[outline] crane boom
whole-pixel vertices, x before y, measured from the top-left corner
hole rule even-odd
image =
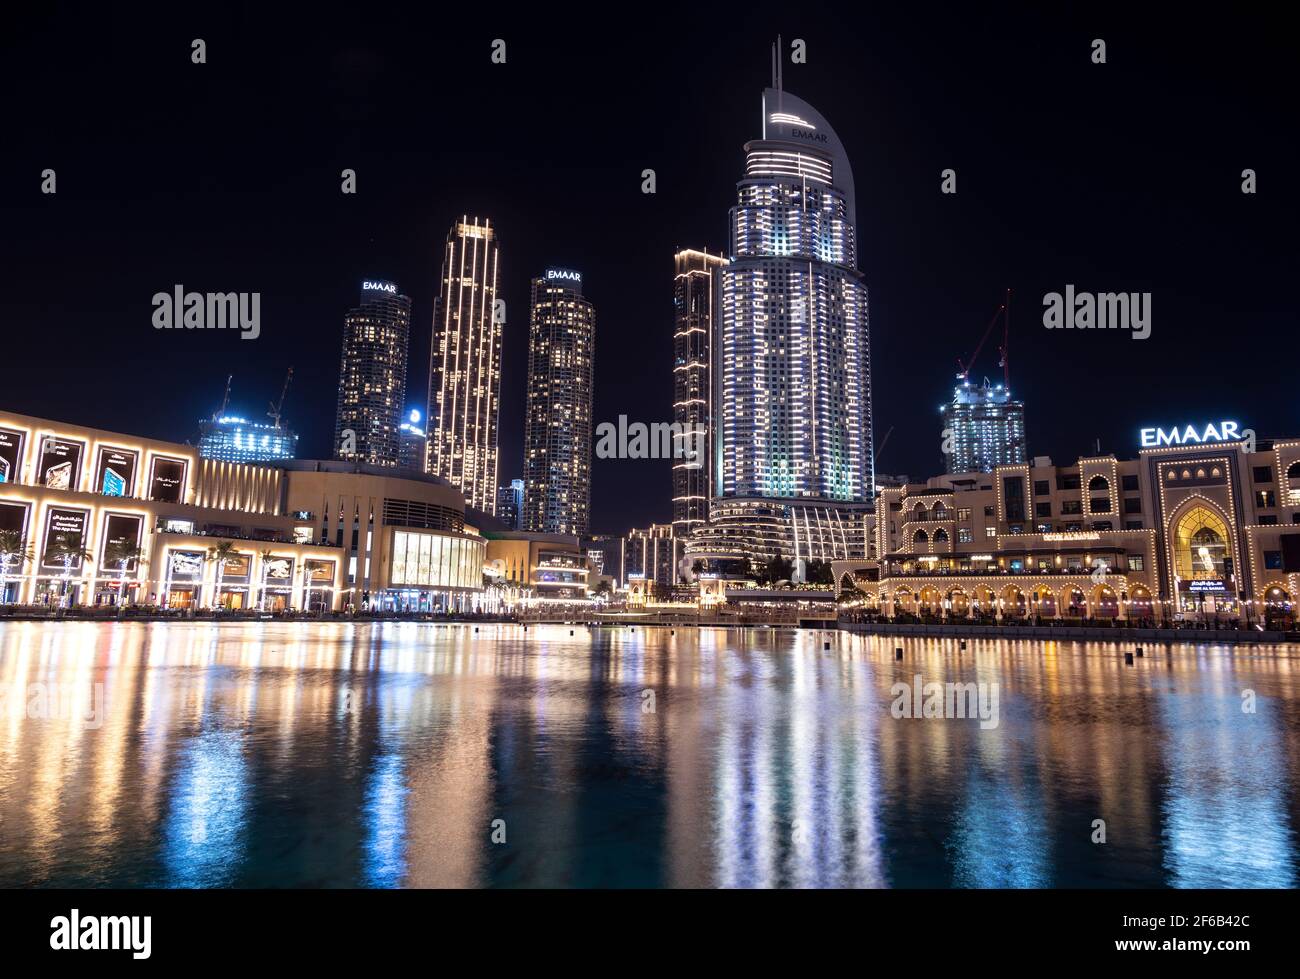
[[[989,322],[977,346],[969,359],[964,364],[959,358],[958,362],[959,372],[957,376],[959,380],[965,380],[988,339],[999,317],[1003,315],[1007,307],[1001,304]]]
[[[291,365],[288,370],[279,402],[270,404],[270,410],[267,414],[273,421],[276,428],[281,428],[282,409],[286,398],[288,389],[293,376],[293,369]]]

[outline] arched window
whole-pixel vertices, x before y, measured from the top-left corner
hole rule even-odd
[[[1296,461],[1290,465],[1287,471],[1287,479],[1300,479],[1300,461]]]
[[[1107,513],[1111,511],[1111,501],[1108,481],[1103,477],[1099,475],[1094,477],[1089,481],[1088,488],[1090,499],[1090,508],[1092,513]]]
[[[1230,557],[1228,548],[1230,541],[1227,525],[1221,517],[1207,507],[1197,505],[1187,512],[1177,523],[1175,535],[1175,559],[1177,574],[1185,582],[1197,579],[1224,579],[1226,575],[1225,563]]]
[[[925,545],[928,541],[928,537],[925,530],[919,528],[915,533],[913,539],[914,546],[919,547]]]
[[[926,507],[922,504],[918,503],[913,510],[912,519],[917,521],[926,520],[928,517],[928,512]]]
[[[853,592],[856,588],[852,576],[846,572],[842,577],[840,584],[841,592]]]
[[[943,528],[939,528],[934,533],[933,539],[935,543],[946,543],[949,541],[949,537],[947,533]]]

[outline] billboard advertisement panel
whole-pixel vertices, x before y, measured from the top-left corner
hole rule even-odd
[[[116,548],[123,545],[138,545],[141,538],[142,520],[140,516],[125,514],[107,514],[104,524],[103,542],[100,558],[100,568],[103,573],[118,575],[135,573],[139,559],[133,558],[126,562],[124,567]]]
[[[60,573],[67,572],[76,573],[82,568],[84,561],[78,551],[86,547],[89,511],[62,507],[51,507],[47,511],[41,566],[42,571]],[[60,545],[68,549],[61,552]]]
[[[201,582],[203,575],[205,554],[201,551],[174,550],[169,552],[167,560],[167,566],[168,580],[174,582]]]
[[[79,486],[83,456],[85,451],[85,443],[46,435],[41,442],[40,452],[37,460],[36,483],[52,489],[77,490]]]
[[[150,476],[149,499],[158,501],[176,503],[182,502],[187,465],[187,460],[158,456],[153,459]]]
[[[15,429],[0,428],[0,484],[20,482],[22,475],[21,470],[25,437],[24,433]]]
[[[100,447],[97,456],[94,482],[91,490],[108,496],[128,496],[133,495],[136,471],[138,464],[138,452],[110,447]]]

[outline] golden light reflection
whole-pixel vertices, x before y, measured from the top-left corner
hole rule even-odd
[[[997,640],[898,639],[819,631],[435,624],[18,623],[0,624],[0,885],[243,886],[974,886],[1295,885],[1297,858],[1287,799],[1298,769],[1296,660],[1278,648],[1152,647],[1128,666],[1118,645]],[[998,722],[892,716],[893,686],[916,679],[998,686]],[[1110,842],[1102,851],[1088,842],[1092,819],[1105,818]],[[1256,698],[1255,714],[1240,709],[1246,689]]]

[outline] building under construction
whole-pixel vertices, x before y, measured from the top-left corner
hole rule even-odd
[[[222,405],[209,419],[200,422],[197,446],[202,458],[235,463],[269,462],[297,458],[298,435],[283,423],[282,410],[293,372],[290,368],[278,403],[271,403],[267,416],[271,421],[259,423],[229,412],[230,387],[232,378],[228,378]]]

